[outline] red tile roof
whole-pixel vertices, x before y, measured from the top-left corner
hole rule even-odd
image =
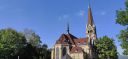
[[[62,34],[60,38],[58,38],[60,39],[56,41],[56,44],[72,44],[77,46],[77,44],[84,44],[88,42],[88,38],[78,38],[73,35],[69,33],[70,34]]]
[[[83,44],[88,44],[88,40],[90,39],[86,38],[78,38],[73,35],[69,33],[67,34],[62,34],[60,38],[56,41],[56,44],[60,44],[69,45],[75,45],[75,48],[74,46],[70,47],[69,46],[70,52],[71,53],[79,53],[83,52],[82,48],[77,45],[81,44],[85,45]],[[92,48],[91,45],[90,48]]]
[[[69,33],[70,34],[62,34],[60,38],[58,39],[60,40],[57,40],[56,44],[71,44],[76,45],[75,41],[73,40],[78,38],[76,37]]]
[[[72,47],[70,53],[82,53],[83,51],[81,47]]]
[[[78,44],[84,44],[88,42],[88,38],[78,38],[80,39],[75,39],[75,42]]]

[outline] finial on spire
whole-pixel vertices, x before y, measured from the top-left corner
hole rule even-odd
[[[69,35],[69,23],[67,23],[67,32]]]
[[[89,8],[91,8],[90,0],[89,0],[88,7]]]
[[[90,4],[90,0],[88,2],[88,7],[89,9],[91,5]]]

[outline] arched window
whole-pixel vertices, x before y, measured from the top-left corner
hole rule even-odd
[[[63,56],[65,56],[67,52],[66,47],[64,47],[63,50]]]
[[[59,48],[57,46],[56,51],[56,59],[59,59]]]
[[[93,30],[89,30],[88,33],[93,33]]]

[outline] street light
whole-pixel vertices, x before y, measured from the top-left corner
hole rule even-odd
[[[18,58],[19,59],[19,55]]]

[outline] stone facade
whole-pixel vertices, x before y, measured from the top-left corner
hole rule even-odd
[[[53,47],[51,51],[51,59],[91,59],[95,58],[94,55],[94,51],[93,53],[94,47],[93,49],[94,41],[95,41],[97,37],[96,32],[96,28],[94,23],[92,14],[91,9],[89,6],[88,11],[88,22],[86,26],[86,37],[84,38],[78,38],[73,35],[69,32],[69,25],[67,31],[68,33],[66,34],[62,34],[58,40],[57,39],[56,43]]]

